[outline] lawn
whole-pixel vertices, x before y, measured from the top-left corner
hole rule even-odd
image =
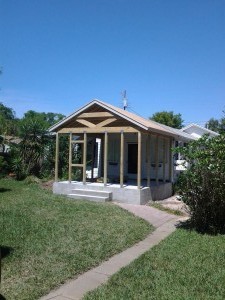
[[[2,259],[2,275],[1,292],[6,299],[37,299],[65,281],[89,269],[115,254],[132,245],[139,240],[143,239],[153,228],[149,224],[116,206],[112,204],[104,204],[70,200],[64,197],[54,195],[50,192],[41,188],[37,185],[3,179],[0,182],[0,245],[3,250],[3,255],[9,254]]]
[[[225,300],[225,236],[221,235],[215,236],[203,235],[183,229],[179,229],[165,240],[151,250],[147,252],[138,259],[123,269],[112,277],[107,284],[88,294],[84,299],[87,300],[103,299],[112,300],[122,299],[171,300]]]

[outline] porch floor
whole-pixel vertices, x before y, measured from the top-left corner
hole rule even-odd
[[[107,183],[106,186],[103,184],[105,183],[93,182],[87,181],[85,185],[83,185],[83,182],[81,181],[72,181],[71,180],[71,184],[80,185],[93,187],[110,187],[121,188],[120,183]],[[129,179],[127,182],[123,184],[123,188],[133,189],[137,189],[137,180]],[[154,180],[150,182],[150,187],[155,186],[160,186],[170,183],[168,182],[163,183],[165,182],[159,181],[157,184]],[[141,189],[147,187],[147,180],[142,180],[141,183]],[[68,181],[58,181],[61,183],[65,184],[69,184],[70,182]]]

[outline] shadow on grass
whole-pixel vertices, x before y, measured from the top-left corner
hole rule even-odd
[[[176,226],[176,228],[179,228],[189,230],[194,230],[194,228],[192,222],[191,223],[190,219],[184,221],[180,221]]]
[[[12,190],[10,189],[4,188],[0,188],[0,193],[2,193],[7,192]]]
[[[5,246],[1,246],[0,244],[0,255],[1,259],[2,259],[8,256],[9,254],[10,256],[10,254],[13,250],[13,248]]]
[[[2,259],[3,259],[9,255],[10,255],[10,253],[14,250],[10,247],[4,246],[0,246],[0,285],[1,283],[1,278],[2,272],[1,263]],[[6,300],[6,299],[0,292],[0,300]]]
[[[211,226],[203,227],[199,225],[198,227],[196,224],[190,219],[184,221],[180,221],[176,226],[178,228],[179,228],[191,231],[195,231],[200,234],[206,234],[214,236],[220,234],[225,234],[225,227],[217,226]]]

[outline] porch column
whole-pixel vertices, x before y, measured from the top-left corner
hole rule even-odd
[[[95,147],[96,139],[94,138],[92,138],[92,157],[91,172],[91,179],[93,182],[94,175],[94,171],[95,157]]]
[[[172,153],[173,142],[172,138],[170,138],[169,145],[169,178],[170,182],[173,182],[173,168],[174,170],[173,161],[173,151]]]
[[[166,143],[167,145],[166,141],[167,141],[164,137],[163,142],[163,181],[165,184],[166,180],[165,172],[166,158]]]
[[[70,184],[71,183],[71,179],[72,175],[71,176],[72,171],[71,173],[72,169],[72,132],[70,132],[69,139],[69,171],[68,169],[69,177],[68,175],[69,179]]]
[[[141,147],[142,137],[141,132],[138,132],[138,151],[137,166],[138,170],[137,171],[137,186],[139,190],[141,187],[141,160],[142,162],[141,157]]]
[[[146,150],[147,154],[146,154],[147,156],[147,186],[150,187],[150,164],[151,160],[150,147],[151,136],[150,133],[147,137],[147,152]]]
[[[108,185],[107,184],[107,169],[108,153],[108,134],[109,133],[105,132],[104,139],[104,186]]]
[[[121,189],[123,187],[124,171],[124,133],[125,132],[121,131],[121,140],[120,155],[120,185]]]
[[[83,183],[85,186],[86,182],[86,164],[87,148],[87,134],[88,133],[84,132],[83,145]]]
[[[59,134],[57,131],[56,136],[56,145],[55,160],[55,182],[58,182],[58,168],[59,152]]]
[[[159,178],[158,177],[159,160],[159,155],[158,150],[159,138],[157,134],[155,141],[155,176],[156,184],[158,185]]]

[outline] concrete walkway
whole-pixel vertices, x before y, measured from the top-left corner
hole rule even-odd
[[[112,257],[107,261],[104,262],[99,266],[86,272],[74,280],[72,280],[46,296],[43,297],[39,300],[76,300],[81,299],[88,292],[107,282],[110,276],[111,276],[117,272],[123,267],[127,266],[134,260],[154,246],[169,235],[176,229],[176,225],[182,218],[178,218],[177,216],[168,214],[152,207],[146,206],[116,203],[118,205],[151,223],[156,229],[153,233],[149,234],[145,239],[124,251]]]

